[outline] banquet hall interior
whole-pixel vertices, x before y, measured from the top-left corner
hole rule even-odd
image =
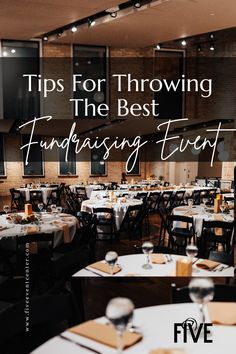
[[[7,354],[84,353],[118,353],[177,354],[198,353],[200,346],[174,340],[174,323],[183,323],[187,319],[214,323],[212,351],[202,346],[200,352],[217,354],[232,341],[236,323],[236,289],[235,194],[235,117],[236,109],[234,96],[236,43],[235,2],[231,0],[146,0],[138,1],[100,0],[81,2],[73,0],[13,0],[9,2],[0,1],[0,98],[0,353]],[[170,91],[178,81],[179,85],[175,92]]]

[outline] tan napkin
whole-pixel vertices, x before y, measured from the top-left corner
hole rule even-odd
[[[213,261],[209,260],[203,260],[197,263],[196,264],[197,267],[205,270],[209,270],[211,271],[217,267],[220,263],[218,262]]]
[[[94,263],[88,266],[91,268],[93,268],[108,274],[110,274],[110,268],[108,264],[100,261],[95,263]],[[121,268],[117,266],[116,266],[114,267],[113,268],[113,274],[115,274],[121,271]]]
[[[186,353],[184,349],[178,348],[167,349],[165,348],[161,348],[159,349],[155,349],[150,352],[150,354],[184,354]]]
[[[35,233],[39,232],[39,227],[37,226],[27,226],[26,229],[27,234]]]
[[[222,236],[222,229],[220,228],[215,228],[215,235],[218,236]],[[214,220],[218,221],[222,221],[224,220],[222,216],[220,215],[216,215],[218,214],[214,215]]]
[[[151,253],[150,258],[152,263],[155,264],[164,264],[166,263],[166,259],[164,255],[162,254],[154,254],[156,253],[152,254]]]
[[[63,237],[64,243],[70,243],[71,241],[70,233],[69,232],[69,228],[68,224],[63,224]]]
[[[228,325],[236,325],[236,302],[211,302],[207,305],[208,309],[209,317],[211,322],[215,324]]]
[[[37,254],[38,252],[38,246],[37,242],[31,242],[29,245],[29,253],[32,254]]]
[[[117,339],[116,332],[112,325],[101,324],[94,321],[87,321],[87,322],[69,329],[70,332],[77,334],[95,341],[113,348],[117,348]],[[124,348],[128,348],[128,347],[132,346],[142,339],[142,334],[132,333],[128,331],[125,331],[124,336]]]

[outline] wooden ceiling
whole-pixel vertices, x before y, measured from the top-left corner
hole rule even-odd
[[[106,21],[98,23],[93,27],[89,28],[85,26],[73,34],[69,33],[58,40],[62,43],[75,43],[99,45],[106,45],[118,47],[139,47],[146,46],[179,38],[222,29],[234,27],[236,24],[235,16],[236,10],[236,0],[160,0],[153,2],[151,6],[143,7],[139,10],[129,11],[123,16],[119,15],[115,20],[108,17]],[[48,32],[116,5],[122,2],[122,0],[31,0],[0,0],[0,38],[9,39],[24,39],[26,40],[41,36],[44,33]]]

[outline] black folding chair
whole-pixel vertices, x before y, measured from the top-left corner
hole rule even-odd
[[[13,188],[10,189],[11,199],[11,210],[17,209],[19,211],[24,209],[25,199],[21,193],[21,192]]]
[[[93,208],[93,212],[96,216],[96,231],[97,239],[99,239],[98,235],[109,235],[111,240],[116,237],[116,228],[114,212],[113,208],[100,207],[98,208]]]
[[[234,249],[234,241],[235,237],[234,226],[233,222],[230,222],[214,220],[209,221],[203,220],[202,231],[200,238],[198,238],[200,253],[203,257],[208,257],[208,250],[218,250],[218,245],[221,244],[223,248],[223,250],[229,254],[232,254]]]

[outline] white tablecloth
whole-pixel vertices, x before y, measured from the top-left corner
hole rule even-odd
[[[184,188],[182,187],[178,187],[170,189],[166,189],[164,190],[160,188],[153,189],[149,190],[142,188],[144,186],[139,185],[135,185],[136,189],[138,190],[132,189],[133,190],[128,189],[127,185],[121,185],[120,189],[114,191],[116,195],[129,194],[127,195],[135,196],[139,193],[145,192],[149,195],[151,193],[156,192],[160,192],[162,193],[168,191],[172,191],[174,195],[177,191],[185,191],[185,197],[187,197],[191,196],[193,191],[196,190],[208,190],[211,188],[207,187],[188,187]],[[94,191],[94,189],[88,197],[92,199],[98,196],[102,197],[107,195],[108,191],[103,190],[99,191]]]
[[[95,199],[89,199],[91,200],[86,200],[82,202],[81,209],[81,211],[92,212],[93,212],[93,208],[105,207],[108,208],[113,208],[114,212],[117,230],[119,230],[123,219],[127,210],[129,206],[138,205],[142,204],[142,201],[137,199],[129,199],[125,202],[124,203],[120,203],[116,202],[117,203],[112,203],[103,199],[99,200]]]
[[[60,216],[56,218],[51,215],[52,214],[46,213],[42,213],[42,223],[43,224],[39,225],[40,230],[36,233],[54,233],[54,247],[58,246],[59,244],[63,243],[63,229],[62,225],[52,223],[55,221],[61,221],[61,224],[68,224],[69,228],[70,239],[72,240],[76,232],[78,225],[78,221],[74,216],[67,214],[60,214]],[[7,229],[0,231],[0,240],[12,238],[19,236],[24,235],[24,227],[28,225],[11,224],[6,221],[6,216],[1,214],[0,219],[0,227],[7,227]],[[23,213],[17,213],[23,216]]]
[[[52,190],[56,190],[58,188],[54,187],[43,187],[41,188],[34,189],[26,188],[18,188],[17,190],[21,192],[25,197],[26,201],[30,201],[30,191],[40,191],[42,192],[43,200],[44,204],[47,204],[47,199],[50,195]]]
[[[158,348],[183,348],[186,354],[220,354],[224,353],[231,354],[235,353],[235,340],[236,326],[213,326],[211,330],[212,334],[213,343],[204,343],[202,336],[196,344],[189,338],[187,343],[183,343],[180,335],[178,343],[174,343],[174,323],[181,323],[190,318],[194,318],[198,323],[200,319],[199,309],[197,305],[191,303],[179,304],[165,305],[142,308],[135,310],[133,321],[134,325],[140,327],[143,334],[143,339],[132,347],[125,350],[124,354],[149,354],[151,350]],[[92,354],[88,350],[80,348],[74,344],[58,337],[55,337],[32,352],[35,354],[84,354]],[[69,338],[97,350],[102,354],[115,354],[116,350],[69,332],[63,332]],[[106,318],[101,318],[96,321],[106,324]]]
[[[197,205],[192,207],[192,213],[195,230],[197,237],[201,237],[203,219],[204,220],[215,220],[216,215],[219,216],[219,214],[210,213],[209,211],[214,209],[212,208],[204,208],[201,206]],[[189,214],[186,216],[190,216],[189,213],[191,213],[191,209],[187,206],[181,206],[174,209],[173,212],[174,215],[184,215]],[[231,211],[230,214],[223,214],[223,217],[224,221],[233,222],[233,211]]]
[[[142,268],[142,266],[146,261],[146,255],[142,254],[137,254],[133,255],[119,256],[118,262],[122,269],[120,272],[116,273],[113,277],[136,276],[151,276],[160,277],[175,276],[176,260],[184,256],[172,255],[172,261],[168,262],[165,264],[152,264],[152,269],[148,270]],[[224,277],[228,276],[233,278],[234,274],[234,268],[232,267],[226,269],[222,271],[218,271],[212,272],[205,270],[197,268],[194,263],[192,276],[217,277],[219,276]],[[89,272],[91,271],[84,269],[79,271],[72,276],[76,277],[95,277],[100,275],[107,277],[111,275],[99,271],[95,269],[88,266],[87,268],[96,273]],[[217,269],[221,267],[222,265],[218,265]],[[168,255],[166,258],[170,258]],[[200,260],[196,262],[197,264]],[[224,265],[226,267],[228,265]]]

